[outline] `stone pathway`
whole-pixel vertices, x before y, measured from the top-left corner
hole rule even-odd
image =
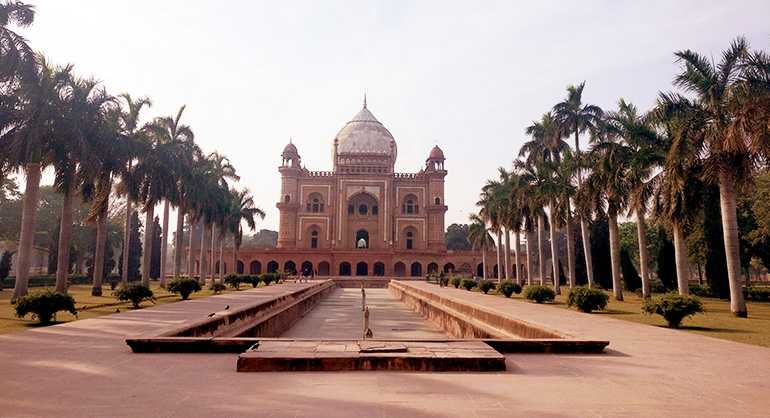
[[[0,417],[142,417],[183,418],[212,417],[526,417],[537,416],[564,417],[656,416],[679,417],[766,417],[770,406],[770,349],[731,342],[678,331],[516,301],[421,283],[426,289],[490,307],[501,312],[577,335],[584,334],[611,340],[610,353],[601,355],[506,354],[507,371],[499,373],[402,373],[380,372],[287,373],[236,373],[234,354],[133,354],[125,343],[125,337],[159,330],[222,308],[225,304],[243,303],[243,298],[267,298],[296,284],[286,284],[166,305],[0,336]]]
[[[363,326],[363,314],[361,308],[361,290],[354,288],[337,288],[325,298],[309,313],[291,328],[282,334],[281,338],[324,338],[357,339],[361,338]],[[387,289],[366,289],[366,301],[370,311],[370,327],[374,334],[374,338],[383,339],[395,338],[408,339],[418,339],[445,338],[449,337],[443,331],[411,310],[403,303],[393,297]]]

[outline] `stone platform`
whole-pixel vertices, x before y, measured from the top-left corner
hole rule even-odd
[[[505,357],[481,341],[429,341],[345,340],[282,340],[260,341],[257,346],[240,355],[237,361],[237,371],[241,372],[336,371],[381,371],[460,372],[492,372],[505,370]]]

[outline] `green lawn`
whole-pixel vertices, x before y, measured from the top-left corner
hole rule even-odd
[[[747,302],[749,318],[737,318],[731,314],[728,301],[714,298],[701,298],[706,312],[684,320],[680,329],[686,332],[691,332],[717,338],[766,347],[770,347],[770,303],[764,302]],[[657,315],[649,316],[641,313],[642,298],[628,292],[624,292],[625,301],[615,301],[610,293],[609,303],[606,311],[591,313],[595,315],[604,315],[614,318],[656,326],[665,326],[665,322],[662,317]],[[566,295],[570,289],[562,287],[562,293],[552,305],[563,309],[576,310],[566,305]],[[513,294],[512,298],[530,303],[521,295]],[[496,294],[499,298],[505,296]]]
[[[108,284],[103,289],[103,296],[94,296],[90,295],[91,285],[74,285],[69,287],[69,292],[75,299],[77,308],[79,312],[77,318],[67,312],[60,312],[56,318],[58,323],[68,322],[80,319],[91,318],[114,313],[118,310],[123,311],[132,309],[130,303],[121,303],[113,296]],[[21,319],[16,317],[14,307],[9,303],[12,295],[12,289],[4,289],[0,294],[0,334],[24,330],[38,326],[37,322],[28,317]],[[163,289],[155,282],[150,285],[157,299],[155,304],[173,303],[180,300],[178,295],[170,293]],[[204,286],[204,290],[191,294],[190,299],[196,299],[210,296],[214,294]],[[37,287],[29,289],[31,294],[48,288]],[[144,302],[141,307],[154,306],[149,302]],[[224,292],[230,292],[230,288]]]

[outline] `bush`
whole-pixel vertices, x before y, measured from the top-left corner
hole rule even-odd
[[[224,280],[224,282],[232,287],[233,289],[238,290],[240,285],[243,281],[243,277],[239,275],[233,274],[229,274],[231,275],[226,276]]]
[[[209,290],[210,290],[214,292],[214,294],[218,294],[225,290],[226,286],[223,284],[216,281],[213,281],[209,286]]]
[[[650,315],[655,314],[663,316],[670,328],[678,328],[684,318],[700,313],[704,312],[703,305],[698,297],[686,295],[680,295],[674,292],[671,292],[664,295],[645,300],[642,308],[642,312]]]
[[[146,300],[154,303],[155,301],[154,294],[150,288],[139,283],[129,283],[129,284],[121,286],[112,294],[120,301],[130,301],[134,308],[139,308],[141,303]]]
[[[495,288],[495,284],[492,281],[488,280],[482,280],[477,285],[480,291],[486,294],[491,290]]]
[[[446,276],[442,273],[439,277],[439,285],[442,287],[447,287],[449,284],[449,277]]]
[[[263,283],[267,286],[271,283],[273,282],[277,283],[280,279],[282,274],[278,273],[266,273],[262,275],[261,279]]]
[[[75,301],[71,295],[53,292],[49,290],[48,291],[27,295],[18,299],[15,308],[17,318],[22,318],[31,312],[33,318],[38,320],[40,324],[46,325],[50,323],[58,311],[66,311],[74,315],[78,315],[75,306]]]
[[[554,290],[547,286],[541,285],[529,285],[524,288],[524,297],[529,300],[533,301],[537,303],[552,302],[555,298],[555,294]]]
[[[451,279],[451,283],[455,288],[459,288],[461,284],[462,280],[460,277],[452,277]]]
[[[260,276],[258,275],[247,275],[249,276],[244,276],[244,281],[251,284],[253,288],[259,287],[258,286],[260,282]]]
[[[689,286],[689,292],[695,296],[704,297],[710,297],[715,296],[711,289],[707,284],[705,285],[694,284]]]
[[[770,301],[770,287],[747,287],[743,289],[744,298],[748,300],[766,302]]]
[[[568,306],[574,307],[583,312],[589,313],[595,310],[604,310],[607,305],[609,297],[604,291],[581,286],[577,286],[569,291],[567,302]]]
[[[189,278],[181,277],[177,277],[170,281],[167,285],[167,289],[169,292],[176,293],[180,294],[182,300],[187,300],[192,293],[197,292],[201,290],[201,286],[196,280]]]
[[[475,287],[477,285],[475,281],[471,279],[462,279],[461,284],[462,287],[469,291]]]
[[[504,297],[510,298],[513,293],[520,294],[523,288],[517,283],[510,280],[506,280],[501,283],[498,287],[498,291],[506,296]]]

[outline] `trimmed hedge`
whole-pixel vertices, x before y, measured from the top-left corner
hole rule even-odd
[[[37,276],[30,276],[28,284],[29,287],[53,287],[56,283],[56,275],[39,275]],[[85,275],[70,275],[68,282],[71,285],[88,285],[92,283],[91,278]],[[15,285],[15,277],[9,277],[2,280],[3,288],[13,288]]]
[[[477,285],[476,281],[475,281],[471,279],[462,279],[461,284],[461,286],[467,290],[468,291],[472,290]]]
[[[555,294],[554,290],[547,286],[541,285],[529,285],[524,288],[524,297],[529,300],[533,301],[537,303],[552,302],[555,298]]]
[[[684,318],[700,313],[704,312],[703,305],[698,297],[686,295],[680,295],[674,291],[661,296],[654,297],[644,301],[642,308],[642,312],[649,315],[656,314],[663,316],[670,328],[678,328]]]
[[[459,288],[461,284],[462,280],[460,277],[452,277],[450,281],[453,287],[454,286],[455,288]]]
[[[504,280],[498,287],[498,291],[504,295],[509,299],[514,293],[519,294],[522,292],[522,287],[517,283],[510,280]]]
[[[234,274],[230,274],[224,278],[224,283],[231,286],[232,288],[236,290],[240,290],[239,287],[241,283],[244,283],[244,276]]]
[[[130,301],[134,308],[139,308],[141,303],[146,300],[154,303],[155,301],[154,294],[150,288],[139,283],[129,283],[128,285],[120,286],[113,294],[119,301]]]
[[[488,280],[481,280],[477,285],[480,291],[486,294],[491,290],[495,288],[496,287],[494,283],[492,281]]]
[[[70,295],[47,290],[43,292],[27,295],[18,299],[15,306],[15,312],[17,317],[21,318],[31,313],[33,317],[38,320],[40,324],[46,325],[51,323],[51,320],[55,318],[56,313],[60,311],[67,311],[74,315],[77,315],[74,298]]]
[[[225,290],[226,286],[223,284],[216,281],[213,281],[209,286],[209,290],[210,290],[214,292],[214,294],[218,294]]]
[[[770,301],[770,287],[757,287],[753,286],[751,287],[747,287],[743,289],[744,298],[747,300],[762,302],[766,302]]]
[[[571,289],[568,294],[567,303],[570,307],[575,307],[582,312],[589,313],[595,310],[604,310],[608,304],[609,296],[603,291],[598,289],[594,289],[583,286],[579,286]]]
[[[187,300],[192,293],[196,292],[201,291],[201,287],[199,282],[194,279],[183,277],[177,277],[170,281],[167,285],[167,289],[169,292],[176,293],[180,294],[181,300]]]

